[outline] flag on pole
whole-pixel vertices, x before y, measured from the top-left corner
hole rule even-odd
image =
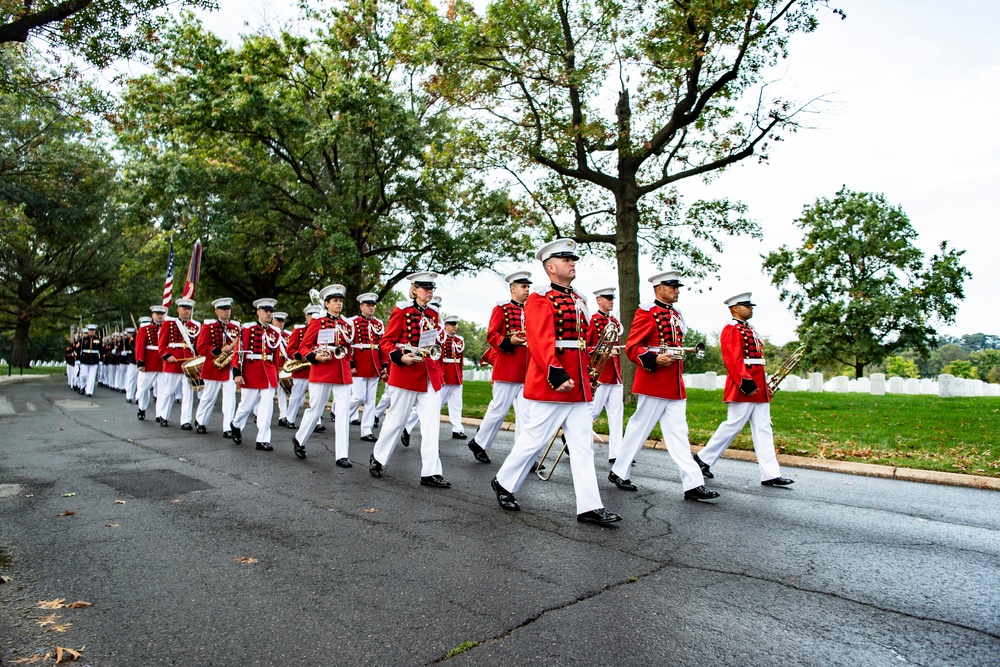
[[[183,292],[183,297],[189,299],[194,299],[196,286],[200,275],[200,267],[202,251],[202,246],[199,238],[194,245],[187,275],[186,281]]]
[[[170,241],[170,249],[168,261],[168,268],[163,292],[162,305],[165,307],[169,307],[172,302],[173,273],[174,267],[174,251],[171,236]]]

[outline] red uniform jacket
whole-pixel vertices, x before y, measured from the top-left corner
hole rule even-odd
[[[371,378],[379,377],[383,364],[387,362],[381,352],[379,345],[381,337],[380,331],[384,331],[384,324],[377,318],[366,318],[362,316],[355,316],[349,320],[354,326],[356,332],[352,347],[353,351],[352,362],[358,377]]]
[[[443,375],[443,383],[449,385],[462,385],[463,381],[464,357],[464,339],[460,336],[446,336],[442,344],[442,351],[441,364]]]
[[[243,324],[238,349],[232,360],[233,372],[234,377],[242,377],[246,389],[269,389],[277,386],[277,370],[275,364],[275,356],[280,338],[280,331],[257,322]]]
[[[341,316],[335,317],[327,315],[320,317],[313,317],[307,326],[296,352],[311,363],[309,378],[310,383],[335,384],[352,384],[351,366],[350,359],[352,350],[351,345],[353,338],[353,329],[348,321]],[[325,330],[334,330],[339,327],[343,334],[334,333],[333,342],[325,343],[331,348],[335,345],[341,345],[347,347],[348,353],[343,359],[330,358],[327,362],[321,362],[316,359],[315,352],[318,345],[319,332]]]
[[[434,308],[422,308],[414,302],[399,302],[391,314],[380,344],[382,354],[391,361],[388,382],[390,386],[417,392],[426,392],[429,383],[434,391],[439,391],[443,383],[441,364],[425,356],[424,361],[408,366],[401,362],[404,351],[397,349],[397,344],[408,344],[416,347],[419,343],[420,335],[423,330],[439,330],[439,314]]]
[[[727,370],[727,375],[723,398],[723,402],[769,402],[771,397],[767,384],[764,364],[746,363],[751,359],[759,359],[763,363],[763,344],[753,328],[745,322],[734,320],[734,322],[725,326],[720,336],[720,345],[724,364]],[[744,379],[752,380],[759,391],[755,396],[749,396],[740,390],[741,384]]]
[[[529,362],[525,380],[524,397],[531,400],[553,402],[589,402],[593,399],[588,376],[589,356],[585,348],[588,317],[584,297],[570,288],[553,285],[536,287],[529,296],[525,305],[525,316]],[[555,388],[571,378],[576,386],[569,392],[556,392]]]
[[[528,365],[528,351],[525,345],[513,345],[510,341],[511,334],[525,329],[524,306],[512,300],[497,303],[491,315],[486,339],[492,350],[487,360],[493,365],[492,381],[524,383]]]
[[[201,329],[195,341],[197,356],[205,356],[206,360],[202,367],[200,375],[203,380],[228,381],[231,377],[231,365],[227,365],[222,368],[216,368],[214,361],[216,357],[220,355],[223,347],[239,342],[240,327],[232,322],[223,323],[217,320],[205,320]]]
[[[171,318],[166,320],[159,330],[158,339],[159,354],[163,360],[162,372],[171,373],[182,373],[181,365],[196,356],[194,347],[196,338],[200,329],[200,324],[193,320],[188,320],[186,324],[190,346],[181,333],[179,327],[181,323],[179,319]],[[178,361],[168,362],[167,357],[172,355]]]
[[[305,358],[299,352],[302,337],[305,332],[307,324],[295,324],[286,346],[286,351],[289,357],[300,361]],[[296,379],[309,379],[310,367],[307,366],[292,373],[292,377]]]
[[[598,342],[603,334],[608,322],[619,323],[613,315],[603,313],[598,311],[590,320],[587,336],[587,347],[588,353],[593,354]],[[621,377],[620,357],[618,350],[614,350],[598,379],[601,384],[621,384]]]
[[[626,352],[629,359],[638,365],[632,387],[632,393],[660,398],[678,400],[686,399],[686,392],[683,380],[683,361],[677,361],[666,367],[657,365],[654,360],[660,352],[648,349],[659,347],[681,347],[683,340],[683,336],[687,329],[685,322],[677,310],[660,302],[640,305],[635,314],[626,344]]]
[[[139,328],[136,336],[135,355],[138,369],[150,372],[162,372],[163,361],[159,354],[158,339],[160,326],[154,323],[150,323]]]

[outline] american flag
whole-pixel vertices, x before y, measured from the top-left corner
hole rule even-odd
[[[168,263],[168,268],[163,293],[162,305],[165,307],[169,307],[172,302],[173,273],[174,267],[174,251],[171,236],[170,243],[170,249]]]
[[[200,275],[200,267],[202,252],[202,245],[200,239],[196,241],[192,250],[192,254],[182,297],[194,300],[196,286]]]

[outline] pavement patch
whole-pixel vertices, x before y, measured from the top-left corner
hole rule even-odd
[[[12,404],[8,398],[0,396],[0,415],[12,415],[17,414]]]
[[[21,484],[0,484],[0,498],[16,497],[21,495],[22,489]]]
[[[157,498],[172,497],[192,492],[210,489],[214,487],[198,479],[184,475],[168,469],[160,469],[137,472],[124,472],[95,476],[94,480],[112,487],[122,493],[130,495],[136,498]]]
[[[66,410],[73,411],[95,409],[99,408],[101,406],[94,402],[83,400],[64,399],[54,401],[54,404],[58,407]]]

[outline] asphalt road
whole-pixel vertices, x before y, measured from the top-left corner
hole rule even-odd
[[[293,458],[290,431],[276,429],[274,453],[255,452],[251,425],[240,448],[222,437],[219,409],[204,436],[135,419],[135,408],[105,389],[86,400],[55,378],[0,386],[0,573],[11,580],[0,585],[0,665],[62,647],[85,648],[79,664],[93,665],[478,665],[1000,665],[1000,493],[785,468],[796,483],[788,489],[760,487],[756,465],[721,459],[712,487],[723,495],[713,503],[683,502],[678,473],[666,452],[642,450],[632,477],[640,492],[620,492],[604,480],[606,451],[596,454],[605,506],[624,515],[624,522],[605,528],[576,523],[569,468],[562,465],[549,483],[530,479],[519,494],[520,514],[499,509],[488,483],[512,441],[502,432],[490,466],[475,463],[466,447],[442,427],[442,455],[449,491],[419,487],[419,436],[409,449],[398,449],[381,481],[370,478],[365,465],[371,450],[352,427],[352,470],[334,467],[332,428],[310,441],[308,461]],[[91,608],[42,610],[38,600],[91,601]]]

